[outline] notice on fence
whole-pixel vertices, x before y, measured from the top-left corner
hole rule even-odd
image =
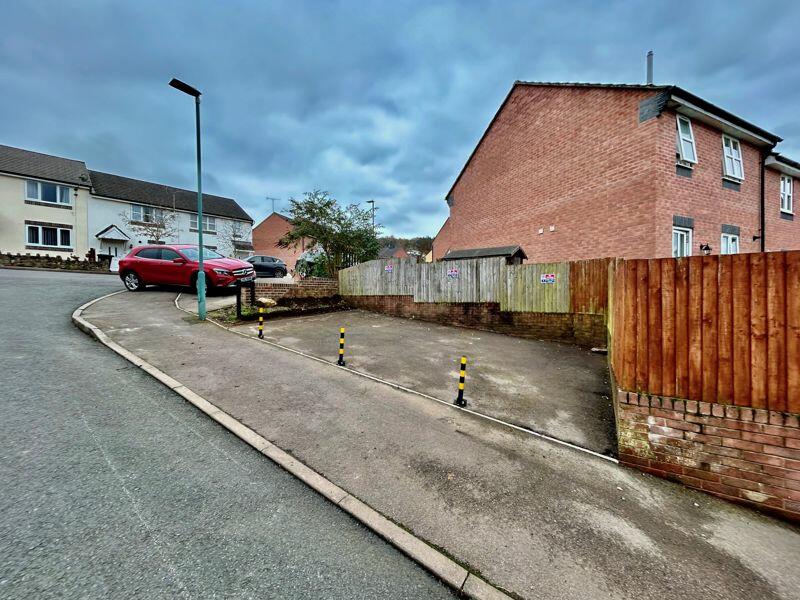
[[[387,264],[386,266],[385,264],[384,270],[386,273],[391,274],[393,271],[393,265],[391,264]]]
[[[458,279],[459,277],[459,271],[457,267],[447,268],[447,277],[453,279]]]
[[[549,273],[545,274],[540,274],[540,282],[543,284],[555,284],[557,276],[555,273]]]

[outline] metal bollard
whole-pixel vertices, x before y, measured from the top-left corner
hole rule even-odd
[[[458,388],[458,392],[457,397],[454,403],[457,406],[464,407],[468,404],[464,398],[465,377],[466,373],[466,366],[467,360],[466,356],[462,356],[460,360],[460,368]]]
[[[264,311],[264,307],[259,306],[258,311],[259,312],[258,337],[259,339],[263,339],[263,329]]]
[[[339,352],[337,364],[341,366],[345,366],[344,354],[345,332],[345,328],[341,326],[340,330],[339,345]]]

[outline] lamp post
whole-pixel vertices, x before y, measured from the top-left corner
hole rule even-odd
[[[200,91],[174,77],[169,83],[170,86],[195,98],[196,145],[197,173],[197,218],[198,240],[198,272],[196,282],[198,306],[198,316],[201,321],[206,319],[206,290],[203,253],[203,211],[201,165],[201,143],[200,120]]]
[[[374,235],[375,229],[375,201],[374,199],[366,201],[369,204],[371,204],[371,208],[372,224],[373,233]]]

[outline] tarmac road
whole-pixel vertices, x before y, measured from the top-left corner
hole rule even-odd
[[[81,303],[122,287],[117,276],[0,270],[0,362],[3,366],[0,405],[0,597],[5,598],[387,598],[452,598],[449,589],[330,503],[201,414],[182,399],[71,325],[70,314]]]

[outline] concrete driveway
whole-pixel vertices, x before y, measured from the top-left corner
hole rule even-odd
[[[608,372],[605,357],[571,345],[522,339],[494,333],[440,325],[356,310],[309,316],[270,320],[265,323],[264,338],[318,357],[336,360],[339,327],[346,327],[346,360],[349,367],[450,402],[457,394],[459,359],[462,354],[468,357],[466,393],[469,409],[605,454],[613,453],[615,446],[613,407],[608,396]],[[245,324],[240,329],[256,335],[255,324]]]
[[[181,382],[378,511],[449,554],[490,581],[524,598],[556,600],[658,600],[675,597],[685,600],[800,600],[800,573],[796,568],[800,539],[797,528],[709,496],[542,439],[249,338],[236,335],[175,309],[173,294],[150,292],[116,295],[91,306],[83,316],[117,342]]]

